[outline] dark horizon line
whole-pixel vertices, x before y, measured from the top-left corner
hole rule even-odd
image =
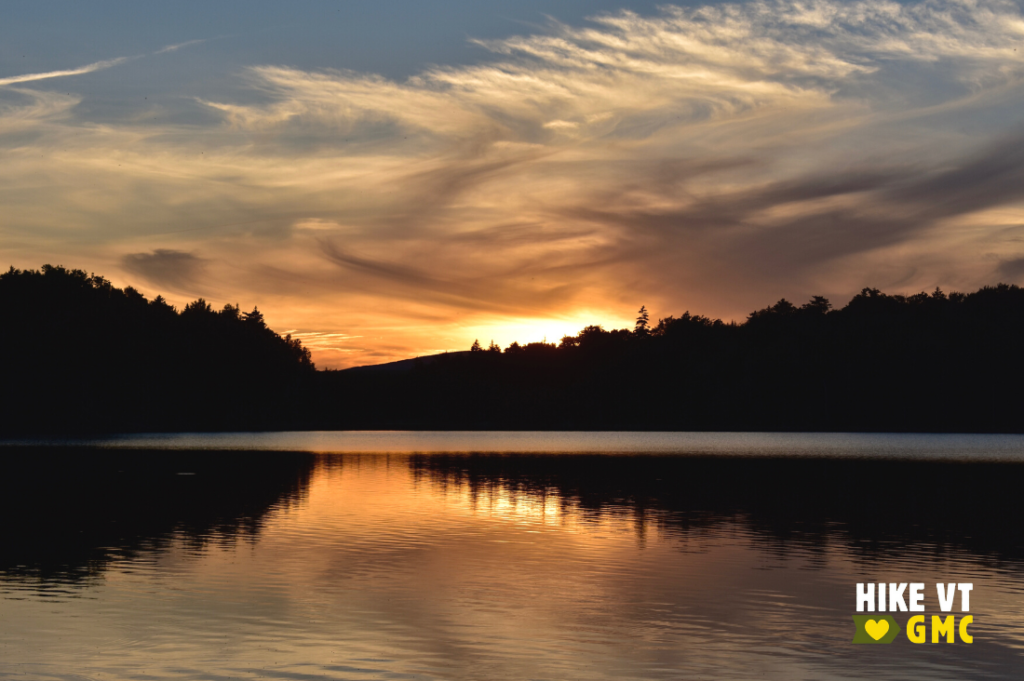
[[[913,303],[931,299],[949,299],[956,303],[985,291],[1020,288],[1015,284],[999,282],[983,285],[976,291],[969,293],[955,291],[944,293],[938,285],[931,294],[924,291],[913,294],[896,293],[890,294],[873,287],[864,287],[841,308],[834,308],[827,297],[812,294],[809,301],[798,308],[784,297],[772,306],[753,311],[743,321],[729,320],[698,314],[692,314],[687,309],[680,318],[670,315],[658,319],[659,325],[667,321],[682,319],[704,320],[715,326],[743,327],[758,315],[794,311],[822,311],[826,314],[840,312],[846,309],[859,297],[866,296],[887,298],[899,303]],[[212,308],[203,295],[178,310],[176,306],[168,303],[162,294],[158,294],[150,301],[142,291],[130,285],[120,288],[115,287],[109,279],[84,270],[46,263],[37,270],[29,269],[21,270],[12,265],[1,276],[23,274],[45,274],[50,270],[61,271],[74,277],[79,277],[99,288],[105,288],[131,296],[136,295],[149,304],[165,305],[179,315],[192,306]],[[317,370],[324,372],[340,372],[367,369],[404,368],[396,365],[412,364],[419,360],[431,360],[448,355],[460,355],[471,350],[448,350],[430,355],[419,355],[377,364],[368,364],[336,369],[326,368]],[[557,345],[546,340],[528,342],[521,345],[518,341],[513,341],[509,347],[546,346],[563,347],[564,340],[575,337],[565,335]],[[594,328],[606,333],[636,333],[637,327],[632,332],[627,328],[605,330],[602,325],[587,325],[580,333]],[[227,303],[217,312],[232,311],[243,314],[239,305]],[[258,314],[258,303],[252,311]],[[641,306],[640,313],[645,313],[645,306]],[[493,351],[495,346],[491,340],[492,346],[487,351]],[[301,339],[295,338],[294,342],[301,344]],[[497,348],[503,353],[509,350]],[[650,333],[656,332],[657,326]]]

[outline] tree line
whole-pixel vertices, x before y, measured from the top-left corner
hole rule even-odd
[[[595,429],[1024,432],[1024,400],[1018,387],[1024,377],[1024,289],[1001,283],[968,294],[935,292],[904,296],[866,287],[839,310],[819,295],[798,306],[785,299],[752,313],[740,324],[688,312],[651,322],[647,309],[642,307],[633,329],[605,329],[594,324],[556,343],[513,343],[503,350],[494,344],[486,351],[477,342],[470,352],[452,354],[402,373],[327,372],[321,376],[325,397],[343,427],[538,429]]]
[[[839,310],[819,295],[798,306],[784,299],[735,323],[687,312],[653,321],[643,307],[632,329],[609,329],[593,324],[557,343],[535,342],[483,349],[478,341],[469,351],[416,360],[408,370],[316,370],[301,341],[272,331],[257,308],[245,313],[235,304],[216,310],[201,298],[178,311],[159,296],[151,300],[132,288],[118,289],[102,277],[46,264],[41,270],[11,270],[0,275],[0,370],[3,380],[0,429],[5,434],[78,432],[309,429],[592,429],[1024,432],[1024,401],[1018,388],[1024,375],[1024,288],[1000,283],[971,293],[892,295],[867,287]]]
[[[201,297],[178,311],[160,296],[150,300],[134,288],[115,288],[108,279],[79,270],[45,265],[39,270],[10,270],[0,275],[0,369],[3,373],[0,428],[7,433],[244,429],[289,427],[300,415],[302,396],[316,367],[300,341],[271,331],[257,307],[247,313],[230,304],[217,311]]]

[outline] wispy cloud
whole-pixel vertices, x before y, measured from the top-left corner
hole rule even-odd
[[[4,78],[0,78],[0,86],[31,82],[48,79],[86,74],[106,69],[118,65],[127,61],[134,57],[118,57],[118,58],[96,62],[83,66],[71,69],[54,71],[16,76],[12,76]]]
[[[175,44],[168,45],[152,53],[156,55],[172,52],[188,46],[199,44],[206,42],[206,39],[197,39]]]
[[[254,65],[242,75],[254,96],[198,100],[218,124],[96,125],[74,118],[70,99],[26,91],[0,111],[0,144],[7,145],[0,183],[6,214],[0,232],[17,255],[71,251],[152,285],[192,291],[200,275],[207,298],[259,302],[279,324],[324,333],[319,365],[402,356],[462,347],[478,337],[509,343],[521,327],[554,338],[582,323],[622,324],[642,302],[657,315],[693,311],[735,318],[776,298],[820,293],[841,299],[867,285],[906,289],[971,286],[1024,276],[1024,139],[1018,116],[1024,104],[1024,22],[1016,5],[1000,0],[927,0],[921,3],[774,0],[699,8],[666,7],[655,17],[622,12],[598,16],[586,26],[551,25],[535,34],[479,43],[490,56],[473,65],[432,68],[402,82],[355,72]]]
[[[129,56],[100,61],[76,68],[0,78],[0,86],[19,84],[55,78],[82,75],[110,68],[134,59],[138,59],[138,56]],[[204,38],[165,46],[151,54],[156,55],[172,52],[189,46],[206,42]]]

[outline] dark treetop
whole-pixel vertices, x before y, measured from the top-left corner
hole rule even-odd
[[[0,351],[3,388],[1,426],[5,432],[39,432],[279,428],[293,423],[314,367],[302,343],[269,330],[257,308],[245,314],[231,304],[216,312],[201,298],[178,312],[159,296],[150,302],[134,288],[117,289],[102,277],[48,265],[37,271],[12,269],[0,276]]]
[[[1024,354],[1020,350],[1024,327],[1024,289],[1002,284],[972,293],[892,295],[866,288],[839,311],[819,296],[798,308],[784,299],[736,324],[687,313],[652,323],[643,307],[632,330],[606,330],[594,325],[554,343],[484,347],[381,367],[317,372],[301,343],[268,330],[258,310],[243,314],[235,305],[215,312],[202,298],[178,312],[159,297],[149,302],[135,289],[115,289],[104,278],[46,265],[39,271],[10,271],[0,276],[0,366],[4,385],[0,428],[7,434],[93,431],[384,428],[455,429],[636,429],[954,431],[1024,432]]]

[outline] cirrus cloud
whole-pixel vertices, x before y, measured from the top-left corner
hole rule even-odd
[[[1024,22],[1016,5],[998,0],[931,0],[916,4],[776,0],[695,8],[666,7],[657,17],[624,12],[597,16],[585,27],[553,23],[535,34],[477,42],[487,56],[473,65],[431,68],[402,82],[348,71],[253,65],[242,74],[249,96],[195,100],[218,116],[218,123],[96,125],[75,115],[73,96],[20,88],[0,103],[0,145],[6,149],[0,197],[10,209],[0,228],[16,257],[60,251],[71,239],[76,252],[158,286],[192,291],[200,273],[207,298],[253,299],[288,326],[333,339],[316,359],[320,366],[380,359],[379,347],[392,359],[467,345],[476,336],[511,342],[517,327],[569,332],[582,321],[623,324],[642,301],[662,315],[693,311],[735,318],[776,298],[822,293],[841,299],[866,285],[906,289],[978,286],[1000,276],[1019,279],[1024,231],[1024,135],[1017,112],[1024,103]]]

